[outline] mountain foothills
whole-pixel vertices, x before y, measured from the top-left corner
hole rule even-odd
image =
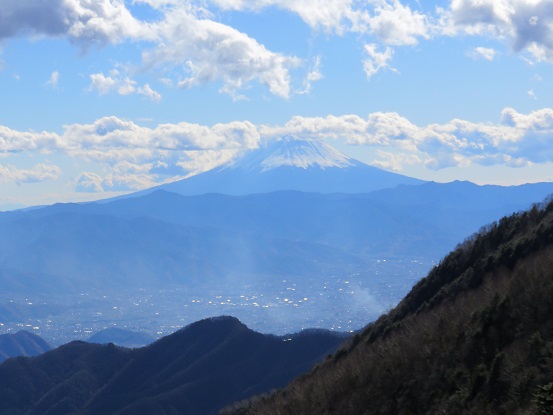
[[[138,415],[173,414],[204,415],[213,414],[224,405],[284,385],[294,377],[308,370],[313,364],[334,351],[343,340],[343,336],[325,331],[305,331],[299,334],[282,337],[260,334],[249,329],[233,317],[219,317],[196,322],[146,347],[132,350],[108,344],[102,345],[79,342],[72,342],[34,358],[12,358],[0,365],[0,414],[39,414],[44,415],[91,414],[129,414]]]
[[[549,414],[553,409],[553,236],[553,201],[522,213],[512,215],[490,225],[461,244],[441,261],[394,309],[368,326],[331,357],[307,374],[296,379],[285,388],[272,394],[258,397],[225,409],[224,414],[422,414]]]
[[[291,275],[307,276],[328,275],[342,271],[346,266],[359,267],[376,258],[423,258],[429,261],[439,259],[463,239],[484,225],[500,217],[527,208],[534,200],[540,200],[553,191],[553,184],[545,183],[504,188],[497,186],[478,186],[470,183],[455,182],[446,184],[429,183],[413,186],[404,186],[363,194],[326,194],[285,191],[241,196],[214,194],[186,196],[159,190],[141,197],[112,201],[108,203],[60,204],[38,209],[0,214],[0,286],[4,292],[26,293],[30,290],[61,293],[110,287],[158,287],[170,284],[198,284],[202,281],[215,281],[233,277],[263,279]]]

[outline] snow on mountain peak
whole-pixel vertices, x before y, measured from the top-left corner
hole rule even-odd
[[[296,167],[306,169],[310,167],[318,167],[322,169],[333,167],[342,168],[356,165],[354,160],[332,147],[321,141],[315,141],[297,140],[289,136],[253,151],[242,158],[236,161],[232,167],[236,167],[263,171],[267,171],[276,168],[285,166]]]

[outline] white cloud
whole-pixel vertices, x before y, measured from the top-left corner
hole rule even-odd
[[[92,90],[96,90],[100,94],[105,94],[109,93],[112,89],[116,87],[118,81],[110,76],[106,76],[102,73],[98,73],[90,75],[91,83],[89,87]]]
[[[399,0],[394,0],[389,2],[385,1],[377,2],[373,16],[366,18],[368,24],[372,32],[383,42],[390,45],[416,45],[421,38],[425,39],[429,38],[430,25],[426,16],[418,12],[412,11],[410,7],[402,4]]]
[[[365,46],[365,53],[367,56],[363,63],[364,70],[366,74],[368,79],[369,79],[378,72],[383,69],[388,69],[396,73],[396,69],[390,66],[389,62],[392,58],[393,54],[393,50],[388,46],[383,52],[377,52],[377,44],[369,44]]]
[[[468,53],[469,56],[474,59],[484,59],[488,61],[493,61],[497,53],[493,48],[477,47],[476,47]]]
[[[57,71],[53,71],[49,79],[46,84],[54,88],[55,88],[58,86],[59,80],[59,72]]]
[[[151,186],[160,182],[175,180],[205,170],[219,162],[227,160],[239,150],[258,147],[260,136],[256,126],[248,122],[235,122],[205,126],[187,123],[171,124],[161,124],[154,128],[147,128],[116,117],[104,117],[91,124],[74,124],[65,126],[62,134],[43,132],[19,132],[0,126],[0,154],[10,154],[24,152],[60,153],[78,159],[100,163],[108,168],[110,173],[102,177],[95,173],[88,173],[80,175],[74,184],[79,191],[114,191],[133,190]],[[43,169],[39,171],[46,178],[48,171]],[[28,173],[26,181],[30,181],[32,176]],[[24,180],[20,173],[20,183]]]
[[[160,94],[156,91],[151,88],[149,84],[145,84],[144,86],[140,87],[137,89],[137,93],[145,96],[149,98],[153,101],[157,102],[161,101],[162,98]]]
[[[160,94],[152,89],[148,83],[137,88],[137,82],[125,75],[121,74],[119,70],[113,68],[107,76],[102,73],[91,74],[90,77],[91,82],[88,89],[92,91],[97,91],[100,95],[104,95],[114,91],[120,95],[125,96],[133,94],[140,94],[158,103],[162,98]]]
[[[0,153],[15,153],[25,151],[29,151],[48,152],[58,150],[61,146],[60,137],[58,134],[50,132],[20,132],[0,125]]]
[[[0,183],[15,183],[19,185],[29,183],[34,183],[58,179],[63,174],[60,168],[54,165],[42,164],[38,164],[31,169],[19,169],[14,166],[9,165],[7,166],[0,165]]]
[[[147,68],[185,68],[184,77],[177,85],[186,88],[209,82],[222,82],[221,92],[235,95],[253,81],[266,85],[273,94],[283,97],[288,97],[290,93],[290,68],[301,65],[299,59],[270,51],[251,37],[228,26],[211,20],[198,18],[185,8],[179,8],[167,13],[164,20],[157,25],[157,30],[162,41],[155,47],[144,52],[142,57]]]
[[[15,153],[27,151],[48,153],[57,152],[98,160],[114,162],[118,160],[143,160],[151,156],[152,152],[176,152],[192,150],[214,150],[256,148],[259,144],[260,136],[256,126],[249,122],[233,122],[208,126],[188,123],[168,124],[161,124],[154,128],[143,127],[117,117],[104,117],[91,124],[73,124],[64,126],[62,134],[51,132],[20,132],[0,125],[0,153]]]

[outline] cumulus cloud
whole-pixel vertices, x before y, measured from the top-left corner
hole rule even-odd
[[[202,83],[218,81],[223,83],[221,91],[233,95],[253,81],[266,85],[273,94],[283,97],[288,97],[290,93],[290,69],[301,64],[300,59],[272,52],[254,39],[231,27],[211,20],[198,18],[186,8],[179,8],[167,14],[164,21],[157,25],[159,35],[164,41],[143,53],[144,64],[149,68],[156,67],[185,68],[182,80],[177,84],[181,87],[188,88]]]
[[[220,91],[237,99],[242,97],[240,92],[253,82],[257,82],[267,87],[272,94],[285,98],[289,97],[291,90],[290,70],[304,63],[298,58],[271,51],[251,37],[229,26],[201,16],[190,7],[178,6],[166,11],[163,19],[154,25],[158,41],[154,47],[144,50],[142,56],[144,69],[156,68],[170,72],[179,71],[180,77],[175,83],[182,88],[188,88],[207,83],[218,82],[222,84]]]
[[[154,128],[143,127],[133,122],[115,117],[104,117],[91,124],[73,124],[64,126],[63,133],[45,132],[20,132],[0,125],[0,153],[8,154],[28,151],[45,153],[60,152],[94,160],[114,163],[120,160],[133,160],[140,162],[152,157],[152,152],[176,152],[196,150],[205,150],[244,149],[257,147],[261,138],[256,126],[249,122],[233,122],[208,126],[188,123],[168,124],[161,124]]]
[[[100,94],[106,94],[116,87],[118,81],[114,79],[114,78],[110,76],[106,76],[102,73],[90,74],[91,83],[89,87],[92,90],[96,90]]]
[[[381,1],[376,4],[373,16],[365,18],[372,33],[376,34],[380,40],[389,45],[414,45],[418,43],[420,39],[426,39],[430,37],[430,33],[431,26],[426,15],[414,11],[408,6],[403,4],[397,0],[389,2]]]
[[[91,82],[88,89],[97,92],[101,95],[114,91],[120,95],[126,96],[133,94],[140,94],[156,102],[161,101],[161,95],[152,89],[148,83],[137,88],[137,82],[133,80],[129,77],[120,73],[118,69],[112,69],[107,77],[102,73],[91,74],[90,77]]]
[[[38,164],[31,169],[19,169],[10,165],[6,166],[0,165],[0,183],[15,183],[19,185],[27,183],[35,183],[58,179],[62,175],[62,171],[58,166],[46,164]]]
[[[548,0],[453,0],[449,8],[442,11],[443,31],[447,34],[454,35],[460,32],[471,35],[490,36],[507,41],[515,52],[526,51],[530,53],[536,61],[548,61],[553,62],[553,3]]]
[[[0,154],[6,155],[24,152],[33,153],[62,153],[78,159],[100,163],[108,167],[111,173],[102,177],[95,173],[82,174],[76,182],[76,188],[80,191],[112,191],[133,190],[151,186],[160,182],[175,180],[207,169],[229,159],[238,151],[257,147],[261,138],[258,128],[250,122],[233,122],[208,126],[188,123],[168,124],[161,124],[154,128],[143,127],[133,122],[115,117],[104,117],[90,124],[73,124],[64,126],[62,134],[50,132],[21,132],[0,126]],[[32,177],[50,178],[55,171],[47,170],[42,166],[40,170],[34,170],[42,175],[24,176],[19,171],[18,182],[30,182]],[[16,176],[12,172],[10,176],[14,181]],[[11,170],[5,170],[6,177]]]
[[[387,46],[383,52],[377,52],[377,44],[369,44],[365,46],[365,53],[367,57],[363,63],[363,67],[368,79],[369,79],[378,72],[383,69],[388,69],[392,71],[396,72],[396,69],[390,66],[389,62],[393,56],[393,50]]]
[[[140,126],[132,122],[115,117],[104,117],[91,124],[76,124],[64,126],[64,133],[58,137],[59,146],[66,152],[99,161],[113,162],[123,159],[133,160],[138,163],[150,159],[155,160],[154,152],[160,157],[166,152],[174,152],[194,150],[213,150],[249,148],[253,148],[257,146],[260,139],[256,126],[248,122],[233,122],[225,124],[217,124],[210,127],[191,123],[161,124],[154,128],[148,128]]]
[[[48,152],[60,149],[61,144],[59,135],[51,132],[22,132],[0,125],[0,154],[15,153],[26,151]]]

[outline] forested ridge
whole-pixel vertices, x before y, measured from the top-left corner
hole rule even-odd
[[[395,308],[359,333],[346,345],[309,373],[296,379],[284,389],[237,404],[224,410],[225,414],[523,414],[553,414],[553,279],[553,202],[547,202],[521,213],[514,214],[488,226],[461,244],[429,272]]]
[[[308,330],[284,337],[266,335],[252,331],[235,318],[223,316],[198,321],[143,348],[129,349],[110,344],[104,345],[75,341],[35,357],[19,357],[9,359],[0,365],[0,415],[167,415],[172,414],[205,415],[213,414],[228,403],[285,385],[296,376],[305,372],[344,342],[344,336],[324,330]]]

